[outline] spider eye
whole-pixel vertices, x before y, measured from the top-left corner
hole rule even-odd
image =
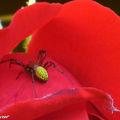
[[[35,75],[40,79],[43,81],[47,81],[48,79],[48,73],[46,69],[40,66],[39,66],[37,67],[36,67],[35,71]]]
[[[31,69],[28,67],[26,67],[26,71],[31,72]]]

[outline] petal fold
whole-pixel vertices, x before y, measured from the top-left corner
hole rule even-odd
[[[83,0],[79,1],[72,1],[64,4],[58,16],[56,17],[45,26],[41,29],[37,31],[34,35],[33,39],[29,47],[31,53],[35,53],[40,48],[46,49],[53,58],[64,66],[75,76],[76,76],[80,83],[85,86],[90,86],[98,88],[103,90],[111,94],[115,100],[115,101],[120,108],[120,92],[119,94],[120,88],[120,73],[120,37],[119,33],[120,29],[120,18],[110,9],[99,4],[94,1],[88,0]]]
[[[0,56],[6,54],[12,50],[23,40],[28,36],[33,33],[33,32],[39,28],[40,28],[46,24],[58,14],[61,8],[61,4],[57,3],[50,4],[45,2],[41,3],[37,3],[28,7],[24,7],[17,11],[13,17],[13,19],[11,23],[7,28],[0,30],[0,43],[1,41],[0,48]]]

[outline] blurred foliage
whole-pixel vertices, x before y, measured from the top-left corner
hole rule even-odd
[[[120,15],[120,5],[119,1],[115,0],[95,0],[101,4],[110,8],[114,11],[119,15]]]
[[[29,43],[32,38],[32,35],[29,36],[24,40],[17,45],[19,46],[17,46],[13,49],[12,53],[21,52],[27,52]]]

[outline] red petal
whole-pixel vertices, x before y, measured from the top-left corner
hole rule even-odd
[[[75,109],[72,105],[76,105],[77,108],[76,113],[77,115],[82,109],[84,113],[85,105],[84,107],[85,103],[87,103],[92,102],[93,106],[95,104],[102,112],[105,111],[105,113],[110,112],[111,112],[112,103],[110,102],[111,100],[105,93],[96,89],[90,88],[83,88],[77,83],[75,78],[70,74],[62,67],[59,65],[56,66],[64,72],[62,73],[52,68],[48,70],[49,74],[49,80],[48,82],[43,84],[38,81],[35,81],[34,86],[34,90],[33,87],[32,80],[31,75],[30,75],[25,72],[24,73],[20,78],[16,80],[16,77],[18,73],[23,69],[17,65],[12,65],[10,69],[8,66],[9,64],[5,63],[4,64],[0,64],[0,79],[1,77],[0,83],[0,87],[1,95],[0,104],[1,110],[0,114],[3,115],[11,115],[10,119],[18,120],[24,118],[29,119],[41,117],[48,119],[44,116],[47,114],[49,115],[51,112],[55,112],[59,114],[63,114],[63,118],[66,117],[71,117],[71,120],[73,119],[74,115],[75,114],[69,114],[71,115],[67,116],[61,111],[68,110],[73,107]],[[15,54],[4,57],[4,59],[7,59],[8,57],[17,58],[17,60],[23,60],[24,63],[27,63],[28,59],[30,56],[22,54]],[[81,112],[81,117],[87,120],[87,115],[83,116]],[[35,91],[37,92],[37,96],[36,97],[34,93]],[[54,116],[49,116],[54,118],[56,116],[52,115]],[[106,106],[102,108],[101,105]],[[82,108],[80,107],[82,104]],[[97,112],[96,115],[98,114],[99,117],[99,115]],[[76,116],[77,120],[78,116]],[[61,112],[58,111],[60,110]],[[23,116],[20,115],[22,114]]]
[[[36,96],[34,92],[34,89],[35,89],[37,96],[37,97],[41,97],[47,95],[45,94],[50,94],[58,91],[64,89],[75,87],[80,87],[80,85],[76,82],[75,78],[68,73],[63,67],[58,66],[59,69],[63,69],[61,70],[65,72],[63,73],[62,73],[58,71],[54,68],[52,68],[52,67],[48,69],[49,79],[46,83],[40,83],[40,81],[39,80],[35,81],[34,86],[34,88],[33,90],[32,75],[27,73],[21,66],[16,65],[12,64],[10,69],[9,67],[9,63],[2,63],[4,64],[0,64],[0,74],[0,91],[2,91],[1,95],[2,99],[2,100],[0,103],[0,107],[3,107],[14,102],[14,101],[18,101],[23,100],[34,98]],[[24,64],[28,64],[29,59],[28,58],[27,54],[25,55],[15,54],[17,55],[11,55],[4,57],[4,61],[5,60],[8,58],[17,58],[17,61],[23,61]],[[21,71],[23,71],[23,73],[16,81],[16,78]],[[17,89],[16,87],[17,85]]]
[[[0,87],[1,95],[0,102],[1,114],[4,115],[5,113],[6,112],[1,112],[5,110],[9,111],[10,108],[10,114],[11,118],[13,115],[15,119],[22,118],[20,113],[23,112],[23,114],[26,110],[28,112],[28,115],[26,112],[26,116],[28,119],[29,115],[31,119],[32,116],[33,117],[37,118],[29,111],[32,111],[38,114],[36,111],[40,109],[42,111],[43,109],[38,107],[37,106],[38,104],[42,105],[44,102],[44,101],[41,103],[40,104],[38,100],[36,105],[34,106],[34,98],[36,97],[34,93],[32,79],[31,75],[27,74],[29,73],[24,72],[24,74],[20,76],[20,78],[16,80],[16,78],[18,74],[22,69],[23,72],[23,68],[22,68],[17,65],[12,65],[10,69],[8,66],[10,65],[6,63],[2,64],[0,64]],[[37,93],[37,98],[40,98],[49,94],[50,95],[54,93],[63,89],[66,89],[76,87],[80,87],[80,86],[76,81],[74,77],[69,74],[66,70],[58,65],[58,68],[62,69],[64,72],[64,74],[63,74],[55,69],[53,68],[49,68],[48,73],[49,71],[49,80],[48,82],[43,84],[38,81],[35,81],[34,85],[35,90]],[[17,58],[17,60],[21,60],[25,63],[27,63],[29,60],[29,56],[20,54],[18,54],[13,55],[4,57],[4,59],[7,59],[8,57]],[[35,107],[35,106],[38,108],[36,108],[35,112],[33,108],[34,107]],[[9,115],[9,112],[6,113],[7,114]],[[31,117],[30,115],[29,114],[31,114]],[[47,110],[46,111],[47,113]],[[49,114],[49,111],[48,112]],[[42,116],[42,113],[41,114]],[[17,118],[16,117],[17,115]]]
[[[36,55],[36,50],[37,52],[39,48],[43,48],[47,49],[52,56],[57,60],[59,61],[78,77],[78,79],[84,80],[83,84],[87,85],[91,85],[96,86],[105,90],[113,94],[116,99],[119,95],[119,90],[115,92],[114,88],[119,88],[119,86],[118,81],[120,77],[119,74],[120,69],[119,64],[119,32],[120,28],[119,26],[120,22],[119,21],[119,17],[117,16],[109,10],[92,1],[87,1],[85,0],[81,1],[75,1],[65,4],[59,16],[57,17],[40,31],[36,34],[35,38],[33,38],[37,41],[35,43],[31,43],[32,47],[31,51],[35,46],[37,48],[33,50]],[[7,74],[10,78],[10,79],[14,76],[8,73],[8,71],[7,67],[3,66],[4,69]],[[8,35],[13,37],[13,33],[11,32],[9,33],[12,35]],[[1,34],[5,37],[3,30]],[[20,38],[25,37],[23,33]],[[16,37],[19,41],[18,37],[19,39],[18,33]],[[18,82],[13,81],[13,85]],[[26,90],[24,94],[25,94],[30,90]],[[112,83],[113,88],[112,86],[107,83]],[[27,86],[30,82],[26,84],[23,84]],[[51,44],[47,41],[51,41],[52,46]],[[5,93],[1,95],[4,97]],[[29,98],[32,96],[25,96]],[[15,92],[14,89],[11,93]],[[3,71],[2,70],[1,68],[1,74]],[[39,46],[37,44],[40,42]],[[101,82],[105,84],[100,84]],[[80,13],[81,14],[76,14],[76,13]],[[3,40],[7,40],[5,39],[0,39]],[[97,15],[99,12],[99,16]],[[18,84],[22,84],[21,82]],[[3,84],[0,85],[4,85],[4,82]],[[38,34],[39,32],[40,36]],[[73,13],[71,14],[68,13]],[[74,60],[74,65],[73,63]],[[2,87],[1,90],[2,92]],[[20,98],[23,99],[25,98]],[[118,100],[119,102],[119,97]]]
[[[39,3],[37,3],[33,5],[28,7],[21,8],[21,9],[17,11],[13,18],[13,20],[9,26],[7,28],[0,30],[0,43],[1,41],[0,48],[0,56],[9,52],[21,42],[26,37],[31,34],[37,29],[42,27],[44,25],[48,23],[53,17],[57,15],[57,14],[60,10],[61,9],[61,5],[59,4],[40,3]]]
[[[74,91],[73,91],[69,89],[68,90],[64,90],[57,93],[53,94],[52,95],[41,98],[31,99],[29,100],[24,102],[20,102],[14,105],[10,106],[7,106],[9,107],[0,113],[3,114],[9,114],[11,117],[11,119],[17,120],[21,119],[20,120],[24,118],[24,119],[29,120],[29,119],[33,119],[41,117],[41,119],[45,119],[48,114],[49,117],[50,113],[54,112],[58,113],[62,115],[63,114],[62,111],[69,110],[71,110],[68,112],[71,112],[73,107],[74,110],[76,107],[76,114],[80,113],[79,114],[79,115],[83,112],[85,112],[85,108],[83,104],[81,104],[81,100],[80,100],[77,95],[75,98],[74,93]],[[87,120],[87,114],[84,114],[84,116],[82,115],[80,116],[79,117],[82,117]],[[72,117],[72,113],[71,115],[66,116],[68,117]],[[78,116],[76,116],[77,120],[78,118]],[[50,117],[54,117],[54,114],[53,116]],[[73,115],[75,114],[74,112]],[[64,119],[64,114],[63,117]],[[22,113],[22,117],[21,115]]]
[[[84,111],[83,107],[81,111],[81,107],[78,103],[77,105],[72,105],[57,111],[51,113],[37,119],[35,120],[50,120],[48,119],[53,120],[89,120],[88,115],[86,111],[86,108]]]
[[[41,47],[47,50],[51,56],[53,56],[55,60],[59,62],[67,68],[78,78],[79,82],[84,84],[86,86],[94,86],[98,88],[102,89],[111,94],[119,106],[120,108],[120,92],[119,94],[120,88],[120,46],[120,18],[114,12],[107,8],[102,6],[95,2],[90,0],[83,0],[79,1],[73,1],[65,4],[62,9],[59,15],[36,33],[30,46],[30,52],[36,53]]]

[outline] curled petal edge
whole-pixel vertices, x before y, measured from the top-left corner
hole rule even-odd
[[[48,113],[53,112],[57,110],[61,109],[69,105],[74,104],[79,104],[83,103],[91,105],[96,106],[96,108],[98,108],[101,113],[104,111],[107,113],[108,112],[112,113],[115,112],[120,112],[120,110],[113,106],[114,103],[112,98],[109,94],[95,88],[89,87],[83,87],[81,88],[72,88],[60,90],[59,92],[48,94],[47,95],[40,98],[36,98],[24,101],[21,101],[14,104],[8,106],[1,110],[0,114],[8,114],[15,118],[20,117],[20,112],[22,115],[22,112],[28,114],[29,109],[31,111],[32,111],[30,115],[27,117],[30,117],[25,119],[33,118],[34,120],[33,116],[36,117],[40,117],[47,114]],[[98,113],[98,116],[102,118],[105,118],[104,115],[102,115]],[[103,106],[104,106],[104,108],[100,107]],[[23,110],[24,108],[24,112]]]

